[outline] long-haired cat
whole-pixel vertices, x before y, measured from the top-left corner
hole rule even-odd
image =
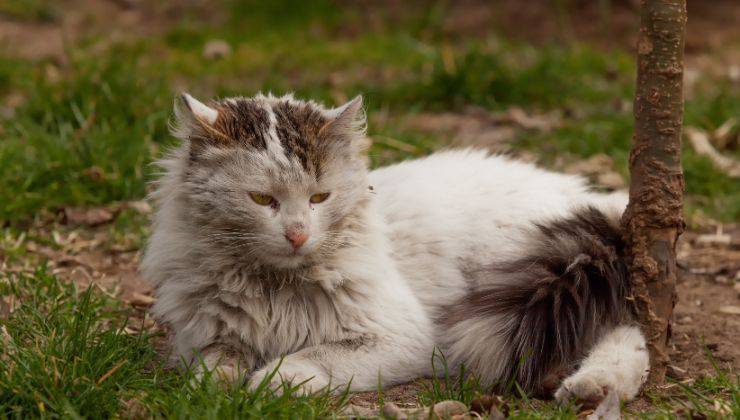
[[[184,93],[177,103],[174,133],[182,142],[161,164],[163,171],[153,195],[157,209],[152,233],[143,262],[143,274],[158,290],[153,313],[173,328],[175,352],[186,360],[214,369],[222,379],[257,384],[278,368],[271,384],[304,382],[303,392],[329,387],[366,390],[432,375],[431,357],[436,348],[445,355],[451,371],[462,365],[486,383],[502,385],[515,381],[528,392],[553,394],[560,400],[597,401],[612,390],[622,399],[634,398],[646,376],[649,361],[644,338],[632,322],[627,298],[629,289],[618,222],[626,203],[625,195],[592,193],[582,178],[549,172],[528,164],[474,150],[448,151],[368,172],[364,114],[360,97],[332,110],[314,102],[270,95],[201,102]],[[555,377],[566,378],[555,386],[549,385]]]

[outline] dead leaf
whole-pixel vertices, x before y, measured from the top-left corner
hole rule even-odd
[[[705,234],[697,236],[695,240],[695,244],[699,246],[728,246],[732,243],[732,239],[731,235],[723,233],[723,225],[718,225],[714,234]]]
[[[15,295],[8,295],[6,296],[0,296],[0,319],[7,319],[9,316],[15,309],[17,305],[17,301]]]
[[[720,154],[709,141],[709,137],[706,132],[695,127],[686,127],[684,131],[693,149],[700,155],[708,157],[712,162],[716,168],[724,172],[727,176],[735,178],[740,177],[740,162],[728,156]]]
[[[597,177],[597,181],[600,185],[608,188],[613,190],[617,190],[622,189],[626,187],[626,182],[619,173],[613,171],[610,171],[599,174]]]
[[[599,174],[612,171],[613,166],[613,162],[612,158],[604,154],[595,154],[584,160],[581,160],[568,165],[564,169],[565,172],[569,174],[576,174],[590,176],[595,176]]]
[[[65,222],[70,225],[85,226],[96,226],[111,222],[114,218],[114,214],[109,209],[102,207],[85,208],[73,207],[68,207],[64,209]]]
[[[209,60],[214,60],[221,59],[227,57],[232,54],[232,49],[230,45],[224,40],[217,39],[208,41],[204,46],[203,53],[203,57]]]
[[[713,132],[713,136],[714,144],[718,149],[723,150],[727,148],[729,144],[733,139],[732,135],[737,124],[737,119],[733,117],[734,118],[730,118],[721,125]]]
[[[408,153],[415,154],[419,154],[419,149],[415,146],[387,136],[373,136],[372,139],[373,143],[380,144]]]
[[[508,117],[509,121],[527,130],[537,130],[545,132],[549,132],[560,124],[560,119],[559,115],[554,113],[537,115],[533,114],[528,114],[522,109],[518,107],[511,107],[505,116]]]
[[[740,307],[732,305],[725,305],[719,307],[719,312],[726,314],[736,315],[740,315]]]
[[[129,303],[135,306],[150,306],[157,300],[154,297],[137,292],[132,292],[130,300],[129,298]]]

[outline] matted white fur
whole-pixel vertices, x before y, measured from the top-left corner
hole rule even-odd
[[[198,227],[189,220],[182,182],[188,163],[187,143],[161,163],[164,171],[153,196],[157,206],[153,231],[143,262],[143,275],[156,286],[158,299],[152,311],[161,320],[173,326],[176,354],[190,361],[202,356],[211,369],[218,366],[230,377],[249,376],[253,386],[270,373],[284,356],[275,380],[307,381],[304,390],[351,385],[352,391],[368,390],[431,375],[431,356],[444,337],[454,333],[469,346],[487,346],[482,359],[473,361],[473,370],[487,380],[495,380],[502,372],[503,361],[510,353],[506,342],[479,343],[476,331],[495,327],[472,322],[462,331],[447,331],[436,322],[445,308],[461,299],[477,280],[474,273],[496,262],[518,257],[527,246],[527,232],[534,223],[567,216],[584,205],[592,205],[614,218],[620,217],[627,200],[623,193],[606,195],[591,192],[582,178],[549,172],[529,164],[475,150],[446,151],[424,158],[379,169],[360,177],[363,204],[356,216],[358,228],[347,234],[346,243],[307,268],[274,275],[281,287],[264,287],[264,268],[257,283],[249,261],[240,264],[211,255]],[[647,357],[642,336],[636,328],[620,327],[602,337],[578,371],[566,380],[557,398],[588,397],[594,385],[615,389],[623,399],[633,398],[646,377]],[[268,153],[282,153],[280,145],[268,146]],[[271,113],[270,135],[275,136],[275,116]],[[237,365],[241,375],[231,375]]]

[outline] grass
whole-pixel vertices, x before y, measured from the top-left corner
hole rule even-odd
[[[169,367],[166,357],[157,352],[155,344],[163,339],[159,334],[148,334],[144,328],[127,328],[142,322],[140,318],[129,318],[131,310],[93,287],[81,290],[73,284],[63,282],[42,267],[33,274],[5,274],[0,277],[0,299],[13,305],[13,311],[0,320],[2,355],[0,359],[0,418],[48,417],[53,418],[161,417],[166,418],[323,418],[333,416],[346,404],[347,395],[332,396],[325,392],[309,397],[291,395],[294,388],[286,387],[281,394],[272,393],[264,384],[252,392],[240,387],[225,389],[211,381],[208,375],[199,380],[189,371],[177,371]],[[720,413],[737,416],[740,412],[740,379],[717,368],[715,375],[699,379],[693,386],[680,385],[679,392],[667,397],[654,395],[656,412],[638,414],[645,418],[675,415],[676,410],[695,415],[703,414],[711,418]],[[424,405],[452,398],[469,404],[473,398],[490,391],[472,378],[462,380],[448,373],[444,359],[438,356],[433,360],[441,377],[432,381],[418,397]],[[551,418],[576,419],[577,407],[529,399],[514,388],[512,394],[504,400],[511,418]]]
[[[7,197],[0,205],[0,221],[13,224],[27,220],[43,209],[54,211],[68,205],[94,205],[144,197],[151,174],[148,164],[172,141],[167,132],[172,97],[184,86],[203,97],[251,94],[258,91],[293,92],[334,104],[362,91],[367,97],[372,135],[389,136],[411,145],[412,152],[380,144],[372,151],[377,165],[428,152],[446,143],[444,137],[423,135],[405,127],[402,116],[422,111],[460,110],[473,105],[495,111],[518,105],[531,112],[558,110],[563,114],[562,126],[549,134],[522,132],[513,146],[537,152],[547,164],[557,156],[570,155],[572,159],[603,153],[612,156],[624,175],[632,128],[631,101],[635,68],[631,55],[621,52],[602,52],[583,45],[533,47],[494,38],[449,42],[439,35],[439,9],[382,30],[343,34],[363,18],[328,1],[283,21],[274,17],[281,6],[227,1],[228,20],[222,25],[210,25],[189,14],[161,36],[116,43],[104,50],[94,49],[96,38],[80,41],[78,48],[70,50],[70,64],[61,70],[52,62],[36,65],[11,57],[0,58],[0,92],[19,94],[24,102],[0,122],[0,196]],[[689,209],[699,208],[719,220],[740,220],[740,185],[688,149],[684,149]],[[686,124],[715,128],[740,111],[740,87],[710,79],[686,105]],[[221,60],[202,59],[203,44],[213,38],[227,39],[234,47],[233,55]],[[385,109],[398,116],[383,127],[372,126],[374,114]]]
[[[252,392],[240,388],[225,390],[211,381],[207,375],[199,381],[191,372],[182,373],[169,368],[165,358],[156,351],[155,341],[163,338],[142,332],[133,334],[126,328],[129,309],[91,288],[79,290],[72,284],[65,284],[42,268],[32,275],[5,275],[0,278],[0,298],[18,305],[7,318],[0,320],[3,355],[0,359],[0,418],[58,417],[69,418],[107,418],[117,416],[214,419],[221,418],[317,418],[329,415],[344,404],[347,396],[333,397],[325,393],[310,397],[291,397],[292,389],[285,389],[282,395],[277,395],[263,386]]]

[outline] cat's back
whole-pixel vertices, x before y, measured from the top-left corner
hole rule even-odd
[[[575,203],[593,198],[582,178],[542,170],[531,164],[500,156],[492,156],[482,150],[456,150],[437,153],[425,158],[400,163],[371,172],[369,178],[375,192],[376,202],[384,218],[394,257],[403,273],[422,300],[432,306],[439,304],[441,295],[443,301],[452,300],[464,290],[470,280],[469,273],[478,271],[500,258],[505,258],[520,252],[522,231],[532,226],[533,221],[565,215]]]
[[[424,158],[404,162],[372,171],[369,177],[382,212],[391,225],[406,220],[419,222],[430,218],[450,228],[460,224],[469,225],[482,215],[486,224],[497,223],[512,224],[554,214],[569,208],[575,198],[587,193],[587,188],[582,178],[543,170],[531,164],[496,155],[489,155],[486,151],[466,149],[440,152]]]

